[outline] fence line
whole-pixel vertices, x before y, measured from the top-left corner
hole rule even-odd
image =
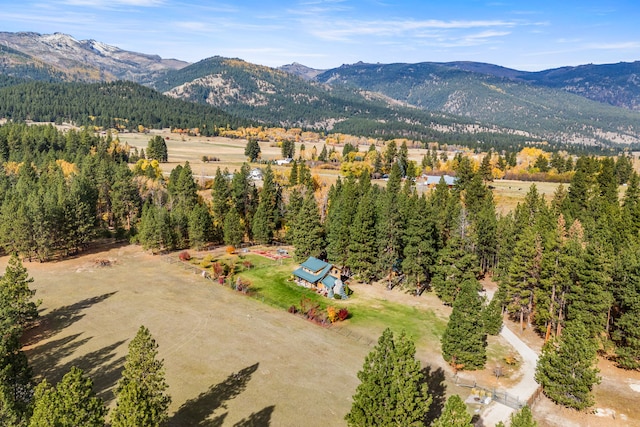
[[[516,396],[511,395],[505,391],[501,391],[480,386],[474,381],[474,384],[461,382],[457,376],[455,376],[455,383],[457,386],[479,390],[486,396],[490,396],[492,400],[493,400],[512,408],[518,410],[527,405],[529,402],[522,401]]]

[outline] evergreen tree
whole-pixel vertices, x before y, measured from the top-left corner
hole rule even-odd
[[[623,201],[622,211],[624,218],[626,218],[629,229],[629,234],[632,236],[638,236],[640,229],[640,176],[634,170],[630,177]]]
[[[146,158],[150,160],[156,160],[159,162],[168,162],[168,152],[166,143],[163,137],[158,134],[149,140],[146,152]],[[140,156],[144,158],[143,154]]]
[[[237,247],[243,242],[244,238],[244,226],[242,223],[240,216],[235,209],[231,209],[225,217],[223,231],[224,229],[224,244],[232,246]]]
[[[409,213],[411,212],[407,220],[407,224],[404,237],[404,258],[402,262],[402,270],[407,276],[407,280],[408,284],[416,287],[416,293],[421,292],[423,288],[430,280],[432,273],[432,268],[435,263],[437,254],[437,228],[430,209],[425,198],[415,196],[410,199]]]
[[[255,162],[259,158],[261,153],[261,149],[259,143],[255,138],[249,138],[247,144],[245,148],[244,155],[247,156],[250,162]]]
[[[294,186],[298,184],[299,180],[298,179],[298,168],[297,163],[294,159],[291,163],[291,169],[289,179],[289,184],[290,186]]]
[[[502,306],[503,302],[499,296],[498,297],[499,292],[497,292],[489,303],[483,307],[482,313],[482,317],[485,333],[489,335],[499,335],[503,325]]]
[[[476,255],[470,249],[471,244],[468,232],[468,224],[465,211],[463,209],[459,216],[457,229],[447,242],[446,246],[439,252],[432,279],[432,285],[439,298],[447,305],[452,305],[455,300],[463,282],[471,278],[473,283],[477,283],[476,277],[479,277],[479,264]]]
[[[311,256],[318,258],[323,257],[325,247],[324,232],[321,222],[315,198],[312,192],[307,192],[293,225],[295,229],[294,237],[292,242],[295,247],[294,258],[296,261],[300,262]]]
[[[473,227],[474,231],[473,236],[475,243],[476,252],[480,265],[481,272],[484,274],[493,269],[497,262],[498,246],[497,232],[498,226],[498,222],[492,197],[488,197],[484,202],[480,210],[475,219]]]
[[[610,290],[611,276],[610,272],[611,268],[609,261],[615,255],[605,247],[590,244],[584,252],[577,266],[576,279],[568,296],[567,321],[577,320],[585,327],[591,338],[599,337],[603,332],[608,331],[609,325],[610,310],[613,304],[613,297]]]
[[[0,312],[3,320],[5,319],[23,329],[38,317],[38,312],[37,308],[40,302],[34,302],[32,299],[36,292],[28,287],[33,282],[33,278],[29,277],[27,270],[23,265],[18,256],[14,254],[10,257],[4,274],[0,279],[0,299],[2,307]]]
[[[392,165],[395,161],[398,154],[397,145],[394,139],[386,143],[385,149],[383,153],[383,172],[390,173]]]
[[[26,270],[16,255],[12,255],[6,268],[5,273],[0,280],[0,329],[2,333],[0,337],[0,421],[6,425],[20,425],[21,420],[26,420],[32,395],[32,378],[26,355],[21,350],[22,346],[20,342],[25,327],[38,317],[37,304],[31,300],[35,292],[28,288],[33,279],[29,278]]]
[[[533,227],[527,227],[521,236],[521,240],[517,242],[507,274],[500,286],[504,288],[506,293],[507,311],[515,318],[519,320],[522,329],[526,320],[527,325],[531,324],[533,314],[534,292],[539,284],[542,258],[542,244],[540,236],[536,233]]]
[[[531,410],[528,406],[524,406],[524,407],[510,416],[510,427],[537,427],[537,423],[534,419]]]
[[[358,204],[357,186],[354,178],[351,177],[344,181],[339,193],[335,194],[330,203],[327,217],[325,221],[325,226],[327,233],[327,255],[328,261],[342,267],[346,266],[349,255],[350,228],[355,216]]]
[[[302,206],[304,200],[298,188],[293,188],[289,195],[289,201],[286,208],[285,219],[285,225],[286,233],[285,238],[288,243],[292,243],[294,241],[294,237],[296,230],[295,221],[300,210]]]
[[[275,182],[273,173],[269,164],[265,170],[263,181],[263,187],[260,193],[258,206],[253,218],[252,231],[254,239],[259,243],[263,244],[270,243],[273,238],[279,219],[279,214],[278,210],[279,202],[279,191]]]
[[[227,177],[229,172],[226,168],[223,173],[218,167],[214,178],[211,193],[212,198],[211,207],[214,227],[218,232],[221,235],[222,226],[224,222],[224,219],[231,206],[231,189]]]
[[[447,399],[441,415],[432,425],[434,427],[473,427],[472,416],[468,413],[466,404],[464,402],[458,395],[452,395]]]
[[[281,148],[281,153],[283,158],[293,158],[295,154],[295,142],[292,140],[286,139],[282,141]]]
[[[188,216],[188,235],[190,246],[196,249],[203,249],[207,244],[213,240],[214,236],[213,223],[207,207],[203,204],[197,203],[189,213]]]
[[[164,378],[163,360],[157,360],[157,345],[147,328],[141,326],[133,340],[129,344],[129,348],[121,378],[116,389],[116,406],[111,414],[111,427],[156,427],[163,423],[168,417],[168,409],[171,399],[166,393],[167,385]]]
[[[614,323],[614,330],[612,334],[612,338],[616,345],[616,361],[619,366],[626,369],[640,369],[640,326],[637,320],[640,314],[640,270],[639,249],[637,243],[624,250],[618,257],[615,275],[612,282],[618,284],[615,290],[616,309],[620,312],[616,316]]]
[[[535,380],[543,387],[544,394],[558,404],[579,410],[585,409],[593,405],[594,401],[592,390],[593,386],[599,383],[598,370],[594,366],[597,354],[597,347],[586,328],[579,322],[570,322],[561,336],[546,343],[539,358],[536,370]]]
[[[371,243],[376,241],[376,210],[371,208],[375,203],[378,193],[377,187],[372,187],[359,201],[356,213],[350,228],[349,255],[347,264],[352,272],[356,274],[361,281],[367,282],[371,282],[375,276],[376,264],[378,255],[376,246]]]
[[[493,177],[491,161],[491,153],[490,151],[483,157],[478,173],[482,179],[482,180],[487,181],[493,181]]]
[[[138,240],[142,245],[144,249],[150,249],[154,253],[165,250],[171,250],[174,246],[174,231],[171,222],[171,217],[168,211],[162,207],[158,207],[152,204],[146,204],[143,208],[143,212],[139,229]]]
[[[175,178],[175,181],[170,180],[168,188],[172,200],[172,207],[181,206],[188,210],[192,209],[197,204],[198,200],[197,186],[194,180],[193,174],[189,162],[185,162],[185,165],[179,169],[179,172]]]
[[[549,165],[549,161],[545,155],[541,154],[536,158],[536,160],[533,166],[533,167],[544,173],[549,172],[550,168]]]
[[[95,396],[92,380],[84,375],[83,371],[73,366],[56,386],[51,388],[45,379],[35,389],[33,414],[30,420],[29,427],[47,427],[51,426],[66,427],[84,426],[89,427],[104,427],[104,417],[106,413],[106,409],[101,399]]]
[[[408,148],[406,142],[407,141],[403,141],[398,153],[397,159],[397,163],[400,170],[401,177],[406,177],[409,169]]]
[[[117,170],[114,183],[112,189],[112,207],[114,219],[116,227],[121,227],[127,230],[131,230],[140,214],[141,208],[141,200],[136,186],[133,180],[133,174],[126,164],[122,164]]]
[[[386,191],[382,193],[379,202],[377,227],[378,263],[378,269],[383,277],[387,276],[390,286],[394,269],[402,258],[404,226],[399,208],[401,195],[400,190],[401,179],[399,166],[395,162],[391,168],[391,172],[387,186]]]
[[[442,338],[442,352],[444,359],[457,369],[474,370],[483,368],[486,361],[486,334],[482,319],[482,301],[477,291],[480,285],[475,281],[470,279],[463,282],[458,296],[453,304],[453,310]]]
[[[618,156],[615,162],[615,173],[617,180],[618,185],[622,185],[630,181],[631,176],[634,172],[633,168],[633,164],[630,158],[626,155]]]
[[[471,160],[467,157],[457,156],[458,162],[457,167],[455,170],[457,179],[454,188],[458,194],[465,190],[471,181],[475,174],[473,170],[473,166]]]
[[[345,418],[349,426],[360,426],[365,427],[398,425],[403,426],[423,426],[432,398],[428,393],[419,361],[415,357],[415,345],[403,332],[396,340],[390,330],[386,329],[380,338],[377,345],[366,358],[363,368],[357,375],[361,382],[356,390],[351,410]]]
[[[318,157],[318,160],[323,162],[327,162],[328,160],[328,154],[326,146],[326,144],[324,144],[320,154]]]
[[[619,202],[618,199],[618,182],[615,171],[615,164],[613,158],[605,158],[600,161],[600,172],[598,173],[597,180],[599,192],[599,196],[607,203],[612,204],[617,206]]]

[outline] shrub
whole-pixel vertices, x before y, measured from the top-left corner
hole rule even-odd
[[[183,261],[188,261],[192,258],[191,257],[189,253],[190,252],[184,251],[179,254],[179,259]]]
[[[340,308],[337,313],[337,317],[339,321],[343,321],[345,320],[349,317],[349,313],[347,309],[345,308]]]
[[[336,311],[335,307],[331,306],[330,306],[328,307],[327,308],[327,316],[328,320],[332,323],[335,323],[338,319],[337,311]]]
[[[292,314],[296,314],[298,311],[297,307],[295,305],[291,305],[288,310],[288,312]]]
[[[200,263],[200,267],[205,268],[209,268],[211,265],[214,259],[212,255],[210,254],[206,255],[205,256]]]
[[[213,272],[213,276],[215,277],[219,277],[223,274],[224,270],[224,269],[223,265],[219,262],[214,262],[211,266]]]
[[[230,245],[226,247],[226,253],[230,255],[234,253],[235,253],[235,247]]]

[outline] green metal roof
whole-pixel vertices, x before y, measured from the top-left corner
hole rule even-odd
[[[292,273],[296,276],[312,284],[316,284],[321,281],[328,287],[333,287],[334,278],[328,274],[332,267],[332,264],[327,263],[314,257],[310,257],[303,263],[302,263],[300,268],[297,269]]]
[[[317,274],[317,272],[318,272],[324,269],[328,266],[331,268],[331,264],[329,264],[321,260],[311,256],[305,262],[301,264],[301,267],[305,268]]]

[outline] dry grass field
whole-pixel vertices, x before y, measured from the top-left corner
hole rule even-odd
[[[169,162],[161,164],[163,171],[168,174],[176,165],[189,161],[195,177],[202,182],[214,176],[217,168],[227,168],[231,171],[238,169],[246,159],[244,155],[246,140],[218,137],[184,136],[173,134],[166,130],[161,131],[153,130],[149,134],[131,133],[122,133],[118,135],[122,143],[126,142],[133,147],[146,149],[149,139],[157,134],[170,138],[166,141],[168,147],[169,155]],[[533,182],[505,180],[497,180],[491,184],[499,213],[506,213],[514,208],[518,202],[523,200]],[[261,142],[262,159],[273,160],[281,158],[281,149],[266,142]],[[329,185],[337,179],[339,171],[314,168],[311,172]],[[535,182],[538,192],[544,195],[546,200],[550,201],[559,184],[547,182]],[[427,150],[421,149],[409,149],[410,159],[419,163]],[[217,156],[221,161],[206,163],[202,162],[202,156]],[[289,168],[285,166],[273,166],[274,170],[288,175]],[[324,145],[318,142],[317,144],[307,144],[307,150],[310,145],[315,145],[319,153]],[[296,143],[296,152],[299,152],[301,143]],[[385,185],[385,181],[377,180],[376,184]],[[336,148],[341,151],[341,146]]]
[[[350,409],[352,396],[359,382],[356,375],[385,325],[363,315],[357,320],[349,320],[339,328],[324,328],[207,280],[178,264],[167,263],[135,246],[126,245],[49,264],[24,263],[34,280],[33,287],[41,301],[41,324],[27,333],[25,349],[36,376],[55,383],[73,366],[79,366],[94,379],[97,392],[109,405],[113,405],[113,389],[120,375],[128,343],[140,325],[147,325],[159,344],[159,357],[164,359],[169,391],[173,398],[170,426],[233,426],[237,425],[310,426],[344,425],[343,417]],[[435,297],[416,298],[396,290],[389,292],[383,286],[355,285],[356,296],[348,302],[350,310],[359,307],[384,307],[381,319],[410,312],[420,319],[433,310],[437,319],[446,318],[449,309],[437,304]],[[439,345],[428,332],[432,326],[425,323],[416,354],[430,371],[439,391],[467,396],[470,390],[457,387],[452,383],[452,376],[438,352]],[[467,380],[503,388],[518,377],[504,378],[497,384],[488,370],[468,375]],[[490,343],[490,367],[509,351],[502,339],[491,338]],[[4,268],[8,259],[2,258],[0,268]],[[103,260],[109,260],[110,266],[100,266]]]
[[[207,281],[175,264],[169,264],[144,252],[136,246],[125,246],[102,253],[87,254],[74,259],[48,264],[27,263],[41,306],[42,324],[27,336],[27,354],[36,374],[55,382],[72,366],[79,366],[91,375],[102,398],[113,405],[112,389],[118,379],[129,341],[141,325],[147,326],[159,344],[159,356],[165,360],[166,377],[173,397],[171,426],[265,425],[284,426],[307,425],[311,426],[340,425],[350,406],[350,398],[358,383],[356,375],[369,351],[369,346]],[[95,261],[109,258],[112,266],[100,267]]]

